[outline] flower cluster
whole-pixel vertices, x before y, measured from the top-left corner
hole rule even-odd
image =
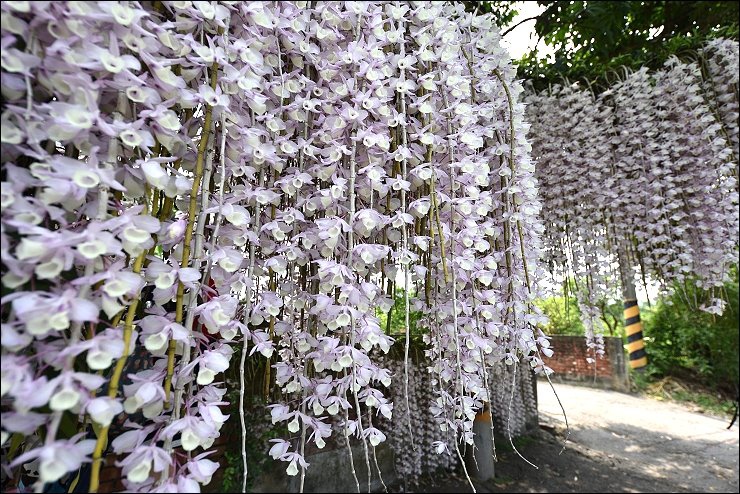
[[[411,158],[411,213],[418,217],[429,207],[428,223],[413,231],[429,232],[412,238],[420,265],[404,272],[405,288],[410,282],[419,287],[407,303],[422,314],[417,324],[428,329],[424,337],[435,397],[433,413],[441,431],[472,445],[474,416],[490,398],[488,379],[490,367],[501,361],[517,366],[521,361],[538,372],[551,372],[542,360],[540,350],[548,351],[544,336],[534,328],[544,320],[531,303],[541,293],[537,281],[543,277],[539,264],[541,224],[537,218],[540,208],[524,117],[524,107],[519,100],[523,87],[514,79],[515,71],[499,45],[499,36],[488,17],[464,15],[461,6],[432,5],[428,8],[441,35],[431,38],[418,18],[409,29],[417,43],[412,53],[423,62],[430,50],[441,53],[438,62],[420,65],[429,69],[422,77],[446,82],[408,96],[409,108],[418,110],[404,132],[412,139],[418,137],[426,158],[419,165]],[[434,115],[441,115],[443,125],[435,126]],[[459,449],[458,442],[448,443],[450,451]],[[462,52],[462,63],[450,54]],[[411,408],[407,404],[395,402],[396,408]],[[451,9],[458,11],[454,16],[445,12]],[[424,209],[415,214],[416,204]],[[413,443],[413,426],[408,425]]]
[[[740,117],[740,104],[738,91],[740,64],[740,44],[734,40],[720,38],[710,41],[703,51],[703,67],[706,72],[702,85],[706,94],[710,95],[709,104],[711,108],[719,118],[723,131],[733,150],[736,163],[740,152],[740,131],[738,121]]]
[[[633,276],[638,269],[642,276],[660,281],[666,289],[692,276],[710,294],[701,309],[720,314],[724,303],[719,294],[728,276],[729,267],[737,261],[738,237],[738,211],[737,152],[732,150],[737,138],[737,79],[727,73],[719,74],[719,68],[732,66],[733,45],[737,65],[737,42],[719,40],[708,45],[711,80],[704,80],[697,64],[684,63],[673,56],[661,70],[651,73],[646,67],[626,76],[597,97],[577,85],[552,87],[550,91],[528,96],[528,117],[533,123],[533,154],[538,160],[537,176],[541,182],[547,262],[561,274],[572,273],[582,285],[576,292],[593,348],[599,347],[593,321],[598,321],[598,300],[617,297],[609,280],[618,280],[614,267],[619,261],[628,267],[621,276]],[[703,90],[711,83],[712,91]]]
[[[543,204],[542,219],[545,225],[545,258],[553,277],[573,277],[576,285],[574,291],[582,316],[588,345],[598,355],[603,353],[603,345],[599,344],[602,325],[597,313],[600,298],[618,298],[613,281],[616,277],[613,267],[614,254],[611,249],[614,223],[612,204],[619,199],[615,191],[616,183],[612,174],[613,152],[613,110],[590,92],[573,85],[554,85],[548,93],[532,94],[527,96],[529,118],[536,117],[532,122],[533,153],[537,158],[537,174],[540,186],[540,197]]]
[[[424,371],[429,362],[421,361],[409,365],[409,396],[413,434],[409,434],[407,412],[402,405],[397,408],[392,421],[381,417],[381,424],[387,426],[388,442],[395,455],[395,470],[400,478],[416,483],[423,475],[433,474],[440,469],[451,470],[461,463],[461,459],[455,450],[455,439],[449,430],[441,436],[435,420],[435,414],[439,412],[439,403],[434,389],[433,376]],[[489,367],[488,373],[489,409],[495,434],[509,438],[523,435],[533,423],[537,424],[537,406],[534,389],[534,372],[522,370],[501,361]],[[388,392],[395,403],[402,403],[405,398],[404,388],[396,379]],[[403,362],[389,358],[386,365],[389,370],[398,374],[403,373]],[[459,450],[463,459],[473,454],[469,447],[464,446]],[[488,422],[484,421],[483,427],[488,427]]]
[[[386,436],[358,411],[390,417],[393,406],[380,390],[392,377],[376,358],[395,341],[380,328],[377,312],[391,309],[396,287],[404,289],[407,357],[410,310],[422,311],[441,437],[450,432],[471,443],[474,413],[490,398],[487,368],[501,361],[549,372],[539,355],[549,353],[545,337],[532,329],[543,319],[531,303],[539,294],[540,210],[519,84],[491,17],[466,14],[462,4],[361,2],[3,2],[2,7],[2,351],[3,443],[11,433],[26,438],[11,468],[38,458],[38,489],[75,471],[92,456],[91,492],[97,491],[101,464],[109,449],[118,456],[129,491],[195,491],[208,482],[217,464],[205,456],[224,422],[222,373],[235,364],[242,372],[251,354],[270,359],[264,390],[281,398],[270,406],[273,423],[285,422],[294,440],[276,441],[270,453],[293,475],[306,468],[305,443],[321,448],[335,432],[329,423],[340,417],[340,437],[354,436],[375,446]],[[69,437],[59,427],[71,419],[80,433]],[[241,363],[230,363],[234,345],[242,346]],[[133,355],[146,364],[132,368]]]

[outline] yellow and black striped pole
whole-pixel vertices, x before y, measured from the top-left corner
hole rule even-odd
[[[636,299],[624,299],[624,318],[625,332],[627,339],[627,348],[629,355],[629,361],[631,369],[641,369],[647,365],[647,357],[645,352],[639,307]]]
[[[622,292],[624,304],[624,322],[625,332],[627,339],[627,349],[629,356],[629,361],[631,369],[641,371],[647,366],[647,357],[643,338],[642,327],[639,308],[636,295],[636,289],[634,281],[634,275],[630,265],[627,249],[622,245],[619,250],[618,255],[620,275],[622,284]]]

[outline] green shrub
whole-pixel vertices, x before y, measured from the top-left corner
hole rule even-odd
[[[566,298],[562,296],[554,296],[543,299],[537,300],[536,304],[549,319],[549,323],[545,326],[541,328],[546,334],[553,335],[584,336],[584,328],[581,319],[581,314],[574,297],[569,297],[566,304]]]
[[[584,336],[585,332],[581,319],[581,313],[578,307],[575,297],[554,296],[538,300],[535,303],[549,319],[549,323],[541,328],[546,334],[555,335]],[[601,319],[603,326],[603,335],[608,336],[623,336],[623,319],[621,302],[611,303],[600,301]]]
[[[394,304],[390,314],[391,319],[389,325],[388,320],[388,314],[382,311],[378,308],[375,312],[382,330],[391,336],[397,338],[405,336],[405,308],[404,291],[401,287],[395,290]],[[411,339],[421,339],[423,333],[427,332],[426,328],[417,327],[417,323],[422,314],[418,311],[410,310],[409,315],[409,330]],[[414,293],[410,291],[410,297]]]
[[[661,300],[651,309],[643,310],[643,327],[649,364],[649,373],[658,376],[671,376],[698,381],[702,383],[734,395],[738,382],[738,348],[740,336],[738,320],[738,293],[737,270],[734,274],[735,281],[726,285],[726,296],[728,303],[722,316],[717,316],[690,307],[685,299],[701,301],[707,295],[690,283],[677,287],[671,296]]]

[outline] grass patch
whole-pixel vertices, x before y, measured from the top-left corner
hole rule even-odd
[[[722,394],[694,383],[690,383],[671,377],[656,378],[648,374],[634,373],[632,377],[633,390],[639,393],[661,401],[666,401],[691,405],[704,413],[731,418],[735,409],[734,401],[726,399]]]
[[[514,451],[507,435],[500,436],[496,433],[495,440],[496,448],[497,452],[512,452]],[[513,437],[512,439],[515,446],[519,451],[536,442],[537,438],[531,435],[523,435],[521,436]]]
[[[514,480],[513,478],[505,475],[502,475],[496,474],[493,479],[494,484],[504,486],[513,482]]]

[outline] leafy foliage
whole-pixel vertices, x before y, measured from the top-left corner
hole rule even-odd
[[[553,296],[537,301],[536,303],[548,318],[549,322],[542,328],[545,333],[549,335],[561,335],[582,336],[584,333],[583,323],[581,321],[581,314],[576,299],[572,297],[566,299],[564,296]]]
[[[581,318],[581,312],[579,308],[577,299],[573,296],[553,296],[536,301],[536,304],[549,319],[548,323],[541,328],[547,335],[565,335],[580,336],[584,334],[584,328]],[[621,303],[615,302],[610,302],[605,299],[597,301],[597,307],[601,312],[600,318],[608,336],[623,336],[623,316]]]
[[[405,325],[404,294],[403,289],[397,289],[395,295],[393,307],[390,311],[386,312],[378,309],[376,312],[381,328],[383,328],[387,334],[396,338],[405,335]],[[416,339],[420,337],[424,330],[418,327],[418,322],[422,314],[418,311],[409,311],[409,329],[411,337]],[[390,316],[390,322],[387,320]]]
[[[686,301],[687,298],[700,298],[707,295],[689,281],[677,286],[671,296],[660,300],[652,310],[643,311],[644,326],[643,330],[647,343],[646,348],[650,369],[655,376],[674,376],[695,379],[705,384],[711,385],[730,393],[734,393],[739,382],[738,365],[738,344],[740,331],[738,320],[738,279],[736,270],[734,281],[726,284],[728,306],[723,314],[719,316],[692,309]]]
[[[719,37],[738,38],[739,2],[724,1],[539,1],[539,5],[547,8],[536,18],[535,33],[556,51],[553,59],[542,59],[536,50],[529,53],[520,61],[519,76],[532,81],[540,89],[564,77],[571,80],[584,79],[605,84],[607,74],[624,66],[634,69],[644,66],[657,69],[672,55],[688,54],[704,45],[708,39]],[[463,2],[469,10],[477,3],[480,12],[492,12],[499,26],[508,26],[514,18],[516,6],[508,2]]]

